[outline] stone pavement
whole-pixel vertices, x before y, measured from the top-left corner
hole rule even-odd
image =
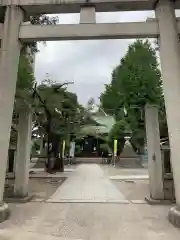
[[[49,202],[120,202],[125,199],[124,195],[120,192],[104,173],[100,166],[96,164],[82,164],[77,166],[77,170],[70,174],[72,174],[48,201]]]
[[[114,175],[116,176],[111,176],[110,179],[113,180],[148,180],[149,178],[149,176],[147,175]]]
[[[169,208],[168,206],[150,206],[146,204],[117,204],[107,203],[105,204],[95,203],[30,203],[10,206],[13,208],[11,219],[1,224],[0,225],[0,240],[37,240],[41,239],[46,240],[120,240],[118,239],[127,240],[179,240],[180,235],[180,231],[172,226],[167,220],[167,216]]]
[[[121,239],[126,240],[179,240],[180,234],[180,230],[173,227],[167,220],[167,216],[170,206],[150,206],[140,201],[129,201],[128,204],[122,201],[114,203],[110,200],[125,199],[121,193],[122,185],[117,189],[113,183],[109,180],[109,176],[104,174],[101,167],[97,165],[79,165],[75,171],[69,172],[69,177],[59,189],[51,198],[51,202],[30,202],[26,204],[9,204],[12,211],[12,215],[8,221],[0,224],[0,240],[37,240],[41,239],[46,240],[117,240]],[[85,202],[78,203],[73,201],[73,196],[76,202],[79,199]],[[94,199],[100,201],[97,203],[93,202]],[[63,204],[64,197],[68,198]],[[52,201],[54,198],[56,201]]]

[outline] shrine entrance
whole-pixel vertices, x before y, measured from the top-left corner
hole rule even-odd
[[[180,192],[179,155],[180,137],[178,129],[180,129],[180,111],[178,111],[180,102],[180,88],[179,84],[180,74],[180,50],[179,43],[180,21],[176,19],[175,10],[180,8],[180,1],[160,0],[156,1],[146,0],[121,0],[113,1],[109,0],[89,1],[82,2],[77,0],[73,1],[32,0],[17,1],[17,0],[0,1],[0,39],[2,39],[1,50],[1,61],[0,102],[0,131],[1,135],[0,142],[1,163],[0,174],[0,202],[3,203],[3,196],[10,134],[18,67],[21,46],[21,42],[69,40],[108,39],[160,38],[160,53],[162,74],[168,126],[170,139],[171,153],[171,160],[175,186],[176,204],[178,205],[170,210],[169,219],[175,224],[180,226],[179,214],[180,202]],[[21,117],[21,131],[22,137],[19,144],[19,154],[17,158],[18,172],[17,190],[21,192],[27,193],[27,186],[29,174],[28,168],[29,148],[31,131],[30,124],[32,120],[27,108]],[[156,16],[155,21],[137,22],[113,23],[104,23],[100,24],[96,23],[96,12],[102,12],[117,11],[119,10],[123,11],[146,10],[155,10]],[[80,13],[80,24],[64,24],[47,26],[33,25],[25,23],[27,17],[38,14],[52,14],[54,13]],[[157,132],[152,136],[149,134],[150,143],[149,152],[154,153],[149,155],[149,160],[153,165],[154,172],[161,174],[161,158],[156,159],[157,148],[161,147],[157,144]],[[2,212],[7,211],[7,205],[1,204],[1,208]],[[160,199],[162,198],[161,189],[156,189]],[[147,120],[153,122],[152,113]],[[161,182],[155,182],[157,188],[161,186]],[[151,133],[155,127],[150,123]]]

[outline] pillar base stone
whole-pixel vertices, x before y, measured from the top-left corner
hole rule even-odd
[[[180,228],[180,208],[176,206],[175,206],[171,208],[168,215],[168,218],[171,224],[176,227]]]
[[[8,205],[5,203],[1,203],[0,206],[0,223],[1,223],[8,219],[10,215],[10,211]]]
[[[163,199],[154,199],[149,196],[147,196],[146,195],[145,200],[149,205],[172,205],[172,201]]]
[[[32,201],[35,197],[35,195],[29,195],[25,197],[18,196],[14,196],[13,194],[13,196],[6,198],[5,199],[6,202],[11,203],[26,203]]]

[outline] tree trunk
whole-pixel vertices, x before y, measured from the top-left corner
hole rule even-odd
[[[51,140],[50,136],[51,124],[51,117],[49,113],[47,111],[47,139],[48,137],[47,144],[47,155],[46,170],[47,172],[51,173],[52,169],[51,168],[51,151],[50,146]]]
[[[61,148],[60,137],[58,135],[54,135],[53,138],[52,145],[52,149],[55,160],[55,161],[54,165],[53,170],[56,171],[64,172],[64,162],[62,157]]]

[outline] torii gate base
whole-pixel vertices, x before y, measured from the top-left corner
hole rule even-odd
[[[137,35],[135,34],[138,28],[141,33],[136,37],[156,37],[160,35],[160,53],[164,93],[169,134],[171,151],[171,163],[173,172],[176,200],[177,207],[173,207],[170,211],[169,216],[169,220],[175,225],[180,227],[180,156],[179,152],[180,140],[180,113],[179,109],[180,103],[180,51],[178,34],[179,30],[175,15],[175,3],[177,7],[179,1],[165,0],[156,1],[155,9],[157,21],[154,23],[146,23],[147,29],[139,29],[140,24],[135,23],[133,28],[126,27],[126,24],[116,23],[112,29],[110,25],[102,25],[91,24],[95,16],[95,12],[92,8],[88,10],[81,6],[83,1],[80,1],[80,8],[83,8],[81,14],[81,24],[77,25],[63,26],[64,31],[57,31],[60,26],[43,26],[23,26],[24,12],[22,9],[26,10],[36,8],[40,10],[40,6],[46,5],[48,11],[53,8],[48,7],[48,3],[53,4],[59,2],[58,6],[61,7],[68,2],[68,8],[63,9],[72,9],[70,4],[75,4],[78,0],[72,2],[68,0],[63,3],[59,0],[55,1],[31,0],[22,1],[13,0],[9,1],[1,1],[0,5],[1,9],[6,9],[6,11],[3,28],[0,24],[0,34],[3,31],[2,37],[0,75],[1,79],[0,84],[0,157],[1,161],[0,176],[0,222],[9,215],[7,205],[3,203],[4,185],[5,181],[7,160],[11,125],[18,68],[18,62],[20,53],[21,41],[53,40],[72,39],[70,40],[85,39],[102,39],[110,37],[116,39],[128,37],[132,38]],[[154,1],[149,0],[143,1],[133,0],[131,5],[130,1],[118,0],[122,6],[126,6],[126,10],[141,10],[148,10],[153,9],[152,4]],[[113,5],[110,0],[105,1],[101,0],[97,1],[91,0],[95,7],[100,10],[99,6],[104,4],[111,10]],[[22,188],[16,185],[16,189],[19,195]],[[78,34],[75,30],[73,37],[71,32],[78,28]],[[27,185],[27,175],[24,173],[25,181]],[[38,13],[50,13],[44,11]],[[23,191],[26,192],[26,188],[23,187]],[[107,32],[107,26],[110,27]],[[124,26],[123,30],[120,26]]]
[[[9,207],[8,209],[8,204],[4,203],[0,206],[0,223],[8,219],[11,213],[10,212]]]

